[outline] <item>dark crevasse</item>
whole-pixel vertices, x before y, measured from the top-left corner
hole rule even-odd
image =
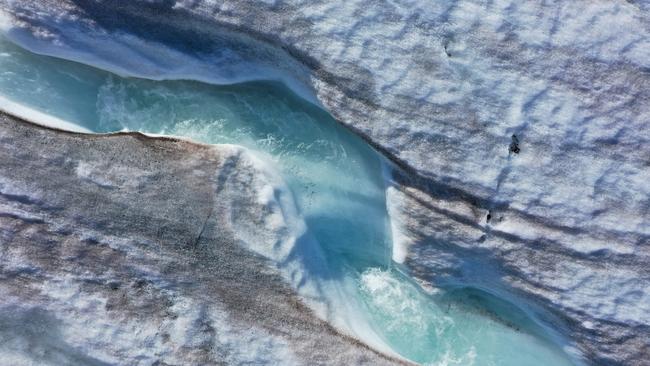
[[[292,193],[309,235],[323,251],[326,271],[309,271],[311,258],[303,258],[310,280],[322,285],[326,318],[340,328],[384,351],[394,352],[419,363],[447,365],[554,365],[572,364],[562,350],[543,337],[541,329],[515,306],[473,290],[448,291],[440,288],[438,294],[426,294],[392,263],[391,227],[386,208],[385,184],[389,169],[383,158],[360,139],[338,124],[328,113],[298,97],[279,83],[257,82],[225,86],[217,86],[191,81],[157,81],[122,77],[78,63],[32,54],[2,39],[0,43],[0,95],[3,107],[22,113],[14,106],[21,105],[82,127],[92,132],[137,131],[149,133],[182,136],[206,143],[242,145],[267,157],[270,165],[278,170]]]

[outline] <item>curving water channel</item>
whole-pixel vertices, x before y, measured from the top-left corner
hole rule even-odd
[[[327,272],[314,275],[327,291],[323,295],[328,309],[326,316],[338,326],[378,347],[423,364],[452,365],[567,365],[572,363],[564,352],[545,338],[541,329],[513,305],[471,290],[450,294],[441,289],[441,296],[435,298],[424,293],[391,261],[391,236],[385,198],[385,174],[388,170],[383,158],[360,139],[342,127],[326,112],[296,96],[280,84],[265,82],[218,86],[189,81],[155,81],[123,77],[73,62],[32,54],[0,38],[0,95],[5,106],[15,103],[57,118],[93,132],[138,131],[149,133],[182,136],[210,144],[228,143],[241,145],[269,156],[274,168],[280,172],[294,196],[299,211],[310,235],[322,249]]]

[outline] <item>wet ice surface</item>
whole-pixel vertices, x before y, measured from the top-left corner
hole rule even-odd
[[[391,228],[386,208],[385,179],[388,169],[381,157],[361,140],[338,125],[327,113],[297,97],[281,86],[273,83],[254,83],[229,86],[215,86],[189,81],[156,81],[121,77],[81,65],[28,53],[4,41],[0,45],[0,94],[6,99],[95,132],[138,131],[149,133],[182,136],[210,144],[239,144],[258,152],[260,159],[279,171],[294,196],[300,218],[306,226],[307,232],[295,242],[298,248],[306,242],[316,242],[322,253],[296,251],[305,265],[305,273],[295,274],[294,283],[301,294],[302,286],[320,289],[322,297],[311,299],[320,303],[312,304],[322,315],[336,326],[379,349],[396,353],[416,362],[451,365],[525,365],[570,364],[566,356],[548,341],[542,331],[519,310],[477,291],[441,292],[426,296],[392,261]],[[256,248],[264,253],[271,248]]]

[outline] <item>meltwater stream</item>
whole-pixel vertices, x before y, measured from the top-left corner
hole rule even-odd
[[[520,311],[504,302],[469,290],[458,295],[435,298],[424,293],[391,263],[391,241],[389,220],[386,210],[383,159],[361,140],[340,126],[326,112],[294,95],[281,85],[261,82],[228,86],[217,86],[188,81],[155,81],[121,77],[80,64],[30,53],[0,38],[0,101],[4,106],[21,105],[95,132],[132,131],[183,136],[209,144],[232,143],[269,155],[291,190],[310,233],[323,250],[329,275],[314,280],[335,285],[336,290],[323,295],[329,300],[331,314],[347,322],[346,330],[363,339],[375,338],[395,353],[415,362],[440,365],[561,365],[572,364],[562,350],[540,335],[542,331]]]

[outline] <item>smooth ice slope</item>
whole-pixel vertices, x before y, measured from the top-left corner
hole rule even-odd
[[[277,166],[294,197],[301,222],[289,226],[305,225],[306,233],[295,242],[295,247],[280,249],[257,245],[259,223],[238,219],[239,207],[230,207],[235,232],[249,248],[274,260],[280,268],[285,268],[292,282],[313,307],[335,326],[386,352],[394,352],[414,361],[433,364],[520,365],[570,364],[565,355],[549,341],[549,335],[514,307],[491,306],[493,301],[478,292],[466,298],[442,291],[436,296],[426,295],[392,263],[391,232],[386,209],[383,163],[379,156],[360,139],[349,133],[324,112],[277,85],[259,83],[220,87],[187,81],[154,81],[121,77],[77,64],[30,54],[4,41],[2,47],[0,90],[5,97],[97,132],[133,131],[182,136],[209,143],[238,143],[259,152],[258,171],[268,171],[266,180],[274,181],[272,166]],[[285,210],[278,220],[289,222],[299,220],[283,206]],[[283,195],[274,188],[257,193],[277,199]],[[80,174],[93,169],[91,165],[80,170]],[[296,235],[290,229],[285,235]],[[309,247],[315,241],[318,247]]]

